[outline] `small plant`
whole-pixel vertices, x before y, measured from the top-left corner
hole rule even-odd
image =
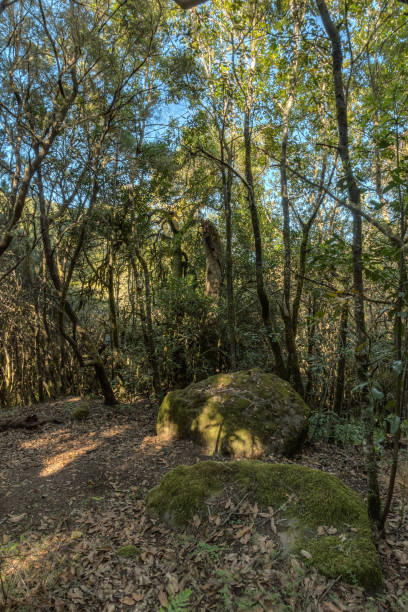
[[[166,607],[166,608],[161,607],[159,612],[183,612],[189,609],[189,603],[192,593],[191,589],[185,589],[173,597],[171,597]]]
[[[207,543],[203,541],[199,541],[196,547],[195,552],[196,555],[200,555],[204,552],[205,557],[209,557],[213,560],[220,560],[220,554],[225,548],[225,546],[213,545]]]
[[[319,413],[315,412],[310,416],[309,423],[309,432],[308,434],[309,440],[318,440],[328,442],[332,442],[339,445],[359,445],[363,443],[363,428],[362,423],[352,418],[348,420],[344,419],[333,413]]]

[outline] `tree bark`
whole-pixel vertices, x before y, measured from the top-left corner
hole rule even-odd
[[[208,295],[218,301],[220,297],[223,279],[222,258],[222,248],[221,239],[215,225],[209,220],[207,219],[202,221],[201,225],[202,227],[206,258],[206,269],[205,292]]]
[[[353,234],[352,255],[354,299],[354,315],[357,339],[355,355],[358,379],[362,389],[363,415],[365,434],[365,456],[367,476],[367,495],[368,511],[372,520],[378,522],[380,518],[381,508],[378,480],[378,472],[374,444],[374,419],[373,406],[370,398],[369,359],[364,306],[364,290],[362,252],[362,220],[360,212],[361,208],[361,195],[353,171],[350,159],[347,108],[347,103],[343,81],[343,54],[341,41],[338,28],[333,21],[328,10],[325,0],[316,0],[317,7],[323,24],[330,41],[332,54],[332,72],[335,97],[338,133],[338,148],[342,163],[346,181],[349,199],[355,210],[353,214]]]
[[[345,352],[347,344],[348,324],[348,315],[349,307],[348,302],[346,299],[342,307],[338,343],[338,352],[340,356],[338,361],[333,410],[337,415],[341,415],[343,407],[344,397],[345,378],[346,358]]]
[[[117,316],[115,299],[114,288],[114,261],[111,249],[109,253],[108,264],[108,283],[108,292],[109,308],[110,316],[111,332],[111,336],[112,346],[115,351],[119,351],[119,338]]]
[[[259,218],[255,198],[254,183],[252,169],[251,151],[250,114],[247,109],[244,116],[244,135],[245,157],[245,178],[247,186],[247,196],[252,225],[255,248],[256,283],[258,299],[260,304],[262,319],[267,338],[275,359],[275,367],[278,375],[286,380],[288,377],[282,354],[280,345],[275,338],[275,331],[272,326],[270,304],[264,285],[263,266],[263,250],[259,222]]]
[[[51,245],[49,230],[49,220],[46,209],[46,204],[41,173],[39,168],[37,174],[38,178],[37,183],[39,196],[40,210],[40,220],[41,234],[47,267],[49,273],[55,289],[59,298],[58,322],[60,332],[62,336],[70,345],[81,367],[88,365],[94,367],[96,377],[101,387],[104,399],[106,405],[112,405],[117,404],[117,402],[103,363],[99,356],[95,347],[87,332],[80,324],[77,315],[66,298],[70,281],[73,271],[73,262],[71,262],[70,273],[64,281],[62,279],[54,258],[54,252]],[[68,335],[65,330],[64,319],[65,313],[71,321],[74,329],[80,331],[82,337],[89,355],[89,359],[83,357],[82,351],[75,338]],[[80,237],[74,257],[79,255],[79,249],[82,245],[84,237],[85,228],[81,228]]]
[[[230,169],[222,165],[221,167],[223,190],[223,201],[225,217],[226,244],[225,263],[226,288],[227,306],[227,317],[230,352],[231,369],[234,371],[237,367],[237,354],[236,337],[233,274],[232,243],[232,212],[231,208],[232,190],[233,175]],[[224,151],[223,134],[220,138],[221,154],[221,160],[224,161]],[[231,153],[228,151],[228,161],[230,165],[232,164]]]

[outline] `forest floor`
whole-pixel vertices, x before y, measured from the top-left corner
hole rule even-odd
[[[37,429],[11,429],[0,433],[0,609],[25,611],[122,611],[190,610],[275,611],[408,610],[408,533],[407,492],[399,482],[385,538],[377,543],[385,581],[384,591],[371,598],[360,589],[340,581],[324,579],[293,557],[284,558],[274,540],[272,531],[254,543],[252,516],[256,509],[243,506],[239,525],[226,525],[223,516],[212,515],[210,529],[216,536],[209,538],[199,520],[186,532],[175,532],[145,515],[145,494],[172,467],[207,459],[198,446],[186,441],[166,442],[155,437],[155,409],[146,399],[119,409],[108,409],[96,401],[91,401],[91,417],[78,423],[70,418],[71,410],[81,398],[66,398],[12,413],[14,417],[35,413],[39,417],[57,417],[62,423],[48,423]],[[361,448],[314,444],[293,461],[335,474],[364,495],[364,472]],[[382,486],[386,485],[388,468],[384,460],[381,467]],[[131,546],[128,559],[117,553],[123,546]],[[270,456],[265,461],[277,462],[278,458]]]

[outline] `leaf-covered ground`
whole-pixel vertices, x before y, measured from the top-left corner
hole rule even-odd
[[[113,611],[198,610],[269,611],[408,610],[408,517],[406,512],[408,471],[401,473],[386,538],[378,542],[386,589],[375,598],[371,598],[356,587],[319,576],[296,559],[283,557],[275,533],[275,515],[259,516],[260,510],[245,500],[225,499],[224,507],[209,508],[208,522],[195,519],[187,532],[175,532],[145,515],[145,494],[172,467],[207,459],[198,447],[189,442],[163,442],[155,437],[155,409],[145,399],[119,410],[107,409],[96,401],[91,403],[91,417],[81,422],[72,421],[69,414],[81,398],[69,398],[32,408],[39,417],[59,417],[63,424],[47,423],[37,429],[11,429],[0,433],[0,574],[0,610]],[[335,474],[364,495],[364,473],[361,448],[314,445],[294,461]],[[382,484],[386,485],[388,468],[385,460],[382,465]],[[279,461],[271,455],[266,461]]]

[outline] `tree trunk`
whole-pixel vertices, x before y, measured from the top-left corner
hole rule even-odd
[[[237,353],[236,340],[234,295],[233,278],[232,241],[232,212],[231,207],[232,185],[233,176],[231,170],[221,166],[223,189],[223,199],[225,218],[226,244],[225,265],[226,286],[227,308],[227,316],[228,330],[230,349],[230,364],[233,371],[237,369]],[[224,162],[224,147],[221,137],[220,141],[221,149],[221,158]],[[228,164],[232,164],[231,154],[228,155]]]
[[[49,230],[49,222],[47,214],[41,172],[38,170],[38,179],[37,183],[38,187],[40,208],[40,218],[41,234],[47,267],[49,273],[55,289],[59,298],[58,322],[61,335],[70,345],[78,361],[80,366],[86,365],[90,365],[94,367],[96,377],[101,386],[104,399],[106,405],[112,405],[117,404],[111,384],[107,376],[104,365],[99,356],[93,342],[89,337],[88,333],[80,324],[77,316],[70,304],[66,298],[69,283],[72,276],[73,268],[71,264],[71,274],[68,274],[67,280],[63,283],[54,258],[54,252],[51,246]],[[71,321],[74,329],[79,331],[85,344],[86,349],[89,354],[89,360],[85,363],[80,347],[75,338],[68,335],[65,330],[64,319],[65,313]],[[76,250],[79,255],[80,244],[82,244],[84,234],[82,231],[80,240]]]
[[[342,46],[338,28],[332,20],[324,0],[316,0],[319,13],[324,27],[330,40],[332,53],[332,71],[337,115],[338,137],[338,148],[342,163],[347,185],[349,199],[354,208],[353,215],[353,234],[352,255],[354,299],[354,315],[357,339],[355,355],[358,379],[362,389],[361,395],[363,403],[363,418],[365,434],[365,454],[367,477],[368,512],[372,520],[378,522],[381,514],[381,506],[378,481],[378,472],[374,444],[374,415],[372,402],[370,398],[369,359],[364,307],[364,292],[362,250],[362,218],[358,211],[361,210],[361,195],[352,169],[349,150],[349,144],[347,106],[342,74],[343,60]]]
[[[206,264],[205,294],[211,297],[218,301],[220,297],[223,278],[222,261],[222,244],[218,231],[213,223],[208,219],[201,222],[205,248]]]
[[[111,338],[112,346],[115,351],[119,351],[119,337],[118,328],[116,307],[114,289],[114,271],[113,273],[114,264],[112,252],[109,253],[108,274],[108,288],[109,310],[110,314],[111,334]]]
[[[337,351],[340,356],[338,361],[336,382],[335,387],[335,394],[333,406],[334,414],[341,415],[343,407],[344,397],[345,377],[346,357],[345,353],[347,344],[348,322],[348,313],[349,309],[347,300],[345,300],[342,307]]]
[[[263,267],[263,250],[260,230],[258,213],[255,198],[254,185],[252,169],[251,151],[250,112],[246,110],[244,118],[245,169],[245,177],[247,185],[247,195],[252,225],[255,248],[256,282],[258,299],[260,304],[263,323],[267,338],[275,359],[275,366],[277,374],[282,378],[287,379],[287,373],[282,354],[280,345],[275,338],[275,331],[272,327],[270,305],[269,300],[264,286]]]
[[[144,279],[145,299],[146,328],[149,359],[152,370],[153,384],[154,391],[160,396],[161,394],[161,385],[160,374],[156,354],[153,330],[152,307],[152,301],[149,270],[146,261],[142,255],[140,249],[135,245],[133,245],[134,251],[142,269]]]

